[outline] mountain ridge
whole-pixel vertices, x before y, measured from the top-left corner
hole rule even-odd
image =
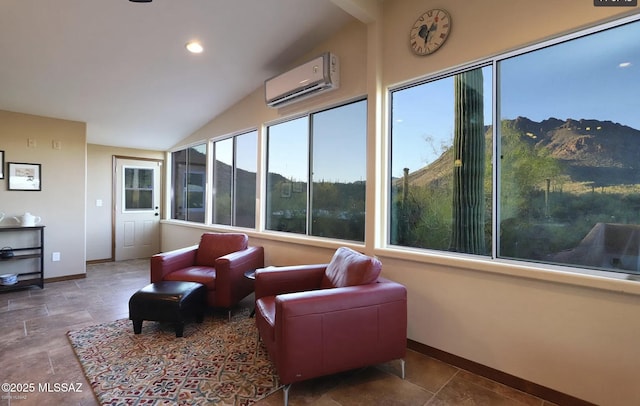
[[[590,119],[571,119],[563,120],[552,118],[537,122],[525,117],[519,117],[515,119],[503,120],[503,125],[511,126],[520,139],[533,146],[546,149],[551,157],[557,159],[564,169],[571,182],[591,182],[593,186],[631,185],[640,184],[640,142],[638,142],[640,131],[628,126],[613,122]],[[430,164],[409,173],[408,177],[409,185],[420,186],[435,183],[448,182],[447,176],[451,173],[452,146]],[[486,126],[485,135],[489,146],[492,138],[492,126]],[[394,181],[400,182],[401,178]]]

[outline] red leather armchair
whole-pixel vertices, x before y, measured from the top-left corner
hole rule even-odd
[[[232,307],[248,295],[253,292],[253,281],[244,277],[244,273],[249,270],[254,270],[264,266],[264,251],[262,247],[248,245],[248,235],[240,233],[203,233],[200,244],[151,256],[150,262],[151,270],[151,282],[168,281],[186,281],[203,283],[207,289],[207,304],[212,307],[220,307],[229,309],[229,316]]]
[[[256,323],[260,335],[278,372],[280,383],[284,385],[284,404],[288,404],[288,392],[292,383],[312,378],[385,362],[400,358],[404,377],[404,358],[406,353],[407,307],[407,294],[404,286],[380,277],[381,263],[377,260],[344,247],[337,250],[330,264],[272,267],[257,270],[255,287],[256,307]]]

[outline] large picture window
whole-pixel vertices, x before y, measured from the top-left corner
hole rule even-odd
[[[268,141],[267,150],[267,175],[266,184],[267,192],[266,215],[266,229],[302,234],[306,234],[307,187],[308,171],[308,117],[303,117],[268,127],[267,132]]]
[[[499,143],[501,159],[498,163],[500,188],[498,217],[499,233],[498,256],[512,259],[636,273],[640,272],[640,128],[638,95],[640,91],[640,48],[637,41],[640,36],[640,21],[591,34],[499,61]]]
[[[255,228],[257,156],[257,132],[255,130],[218,141],[213,142],[214,167],[213,172],[213,211],[212,222],[216,224]]]
[[[258,131],[253,131],[236,137],[235,138],[234,192],[234,221],[233,225],[241,227],[255,228],[256,224],[256,203],[257,181]]]
[[[204,223],[205,219],[205,197],[206,175],[206,144],[198,145],[171,153],[172,169],[172,187],[173,191],[171,204],[172,208],[172,218],[175,219],[195,222]]]
[[[364,241],[364,226],[366,163],[366,100],[352,103],[273,125],[268,127],[267,140],[266,229],[355,241]]]
[[[485,255],[491,254],[492,160],[491,123],[492,92],[491,88],[492,70],[490,66],[462,72],[394,91],[392,95],[391,110],[392,129],[391,133],[390,224],[390,241],[392,245]]]
[[[640,92],[640,47],[636,46],[640,33],[640,21],[636,18],[618,24],[590,30],[488,60],[485,67],[463,70],[394,90],[391,94],[389,241],[390,245],[485,255],[503,259],[573,267],[582,272],[589,269],[639,274],[640,270],[640,120],[637,97]]]
[[[224,140],[213,142],[214,165],[213,170],[213,209],[212,224],[231,225],[232,213],[233,163],[233,138],[229,138]]]

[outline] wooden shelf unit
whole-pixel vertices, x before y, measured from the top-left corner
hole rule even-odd
[[[38,242],[33,245],[15,247],[11,245],[14,255],[13,257],[4,259],[0,258],[0,275],[7,274],[2,270],[5,264],[28,259],[36,259],[35,263],[37,264],[34,270],[17,272],[18,278],[18,282],[12,285],[4,285],[0,284],[0,292],[18,289],[30,286],[38,286],[44,289],[44,230],[45,226],[41,225],[35,226],[0,226],[0,233],[24,233],[26,232],[37,233],[37,239],[33,240]],[[3,239],[5,246],[8,239]]]

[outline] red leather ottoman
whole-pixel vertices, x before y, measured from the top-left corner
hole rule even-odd
[[[129,318],[133,323],[134,334],[140,334],[143,320],[174,323],[176,337],[182,337],[185,318],[195,316],[197,322],[202,323],[206,306],[207,288],[200,283],[176,281],[163,281],[150,284],[133,294],[129,301]]]

